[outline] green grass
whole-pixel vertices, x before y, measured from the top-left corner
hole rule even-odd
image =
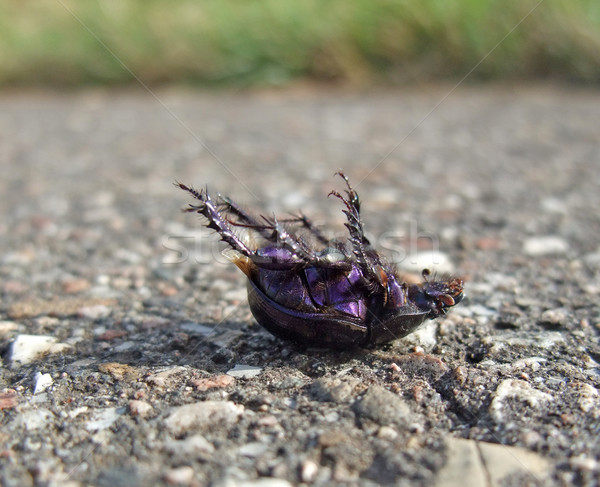
[[[537,0],[244,0],[47,0],[43,1],[5,0],[0,4],[0,86],[40,85],[73,86],[88,84],[126,84],[134,81],[133,73],[147,84],[176,83],[227,85],[281,84],[300,78],[365,84],[375,82],[412,82],[443,78],[456,79],[467,73],[536,5]],[[594,83],[600,82],[600,0],[545,0],[474,70],[473,79],[523,79],[547,77]]]

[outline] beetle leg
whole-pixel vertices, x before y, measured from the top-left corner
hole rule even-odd
[[[287,249],[300,259],[305,265],[310,266],[333,269],[348,270],[352,269],[352,264],[345,260],[335,259],[331,259],[326,256],[318,255],[314,250],[310,249],[302,239],[285,229],[281,222],[274,218],[272,220],[264,217],[265,221],[271,224],[277,239],[277,243]]]
[[[352,246],[352,250],[363,273],[376,287],[385,287],[376,268],[382,264],[374,255],[369,241],[364,234],[363,226],[360,216],[360,202],[358,194],[353,189],[344,173],[342,171],[335,173],[343,178],[347,187],[346,192],[346,197],[334,190],[329,193],[342,201],[347,209],[343,211],[347,218],[345,225],[349,232],[349,240]]]
[[[292,218],[285,219],[280,221],[287,223],[297,223],[301,224],[303,228],[307,229],[321,244],[328,245],[329,241],[318,228],[314,225],[312,221],[301,212],[297,215],[292,215]]]
[[[207,227],[215,231],[220,235],[221,239],[231,246],[234,250],[251,259],[255,256],[256,252],[245,245],[230,227],[228,223],[219,212],[218,205],[212,199],[206,190],[202,190],[198,191],[181,183],[175,183],[177,186],[191,194],[195,198],[201,202],[197,205],[190,204],[184,211],[189,212],[195,212],[204,216],[208,221]]]
[[[228,214],[234,215],[240,220],[236,221],[228,220],[229,223],[235,226],[248,228],[255,231],[268,241],[272,241],[273,237],[272,229],[270,226],[261,224],[254,216],[244,210],[229,198],[218,194],[220,200],[218,204],[220,210]]]

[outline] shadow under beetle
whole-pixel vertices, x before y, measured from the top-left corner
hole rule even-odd
[[[276,336],[321,347],[340,348],[381,344],[407,335],[416,329],[423,321],[443,315],[463,298],[463,281],[458,278],[433,279],[429,270],[423,270],[424,283],[410,285],[402,282],[391,266],[385,263],[364,235],[360,212],[360,201],[345,175],[339,172],[346,183],[345,197],[336,191],[329,193],[344,202],[349,235],[346,241],[330,241],[303,215],[279,220],[275,217],[252,216],[231,200],[218,194],[213,200],[207,190],[196,190],[179,182],[175,185],[191,194],[199,203],[190,205],[183,211],[200,213],[207,221],[206,227],[214,230],[235,252],[234,263],[246,274],[250,309],[259,324]],[[234,231],[233,227],[244,227],[259,244],[250,246]]]

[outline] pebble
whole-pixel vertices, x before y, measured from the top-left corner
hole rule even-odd
[[[108,317],[112,311],[110,307],[103,304],[95,304],[97,305],[79,307],[78,312],[78,316],[84,318],[93,319],[93,320]]]
[[[53,384],[53,380],[50,374],[46,373],[47,374],[42,374],[38,371],[35,378],[34,395],[38,394],[44,391]]]
[[[569,245],[567,241],[558,236],[542,236],[538,237],[532,237],[525,240],[523,247],[523,251],[526,255],[534,257],[550,255],[558,255],[565,254],[569,249]]]
[[[263,454],[267,450],[268,446],[267,444],[259,442],[251,442],[245,444],[239,448],[238,452],[240,455],[252,458],[257,457]]]
[[[97,409],[93,411],[91,420],[87,422],[85,426],[86,430],[93,432],[105,430],[114,424],[123,412],[123,408],[112,407],[112,408]]]
[[[128,404],[129,409],[130,413],[134,416],[138,416],[143,418],[149,416],[153,411],[152,405],[147,402],[139,400],[131,400]]]
[[[430,351],[437,343],[437,336],[438,324],[434,321],[428,321],[415,330],[415,331],[403,338],[403,341],[417,346],[423,347],[424,350]]]
[[[533,409],[538,409],[545,403],[555,400],[551,395],[533,388],[530,384],[525,381],[516,379],[506,379],[499,384],[493,396],[492,402],[489,407],[490,414],[496,421],[500,422],[504,420],[506,410],[510,408],[507,400],[512,399],[516,399],[520,401],[525,402]]]
[[[542,456],[522,448],[458,438],[446,438],[446,449],[448,457],[446,463],[438,473],[433,487],[478,487],[484,485],[491,487],[500,487],[505,484],[515,475],[523,475],[533,480],[535,485],[543,485],[550,468],[549,462]]]
[[[141,375],[141,372],[136,368],[128,365],[115,362],[111,362],[107,363],[103,363],[98,365],[98,369],[101,373],[105,373],[110,375],[114,379],[119,381],[124,379],[133,380]]]
[[[168,484],[175,485],[189,485],[192,481],[194,477],[194,469],[189,466],[184,466],[176,468],[167,471],[164,475],[164,479]]]
[[[6,335],[11,332],[17,330],[19,326],[18,323],[11,321],[0,321],[0,336],[2,335]]]
[[[109,341],[111,341],[117,338],[119,338],[127,335],[127,332],[126,332],[122,330],[118,330],[110,329],[99,334],[97,337],[98,340]]]
[[[84,279],[70,279],[62,282],[62,286],[63,290],[66,294],[74,294],[79,293],[88,289],[91,287],[91,283]]]
[[[415,420],[415,418],[406,402],[395,394],[378,385],[371,385],[361,399],[354,403],[353,408],[358,415],[367,417],[382,425],[394,424],[404,426]]]
[[[169,441],[164,444],[164,449],[175,455],[185,458],[203,458],[215,452],[215,447],[200,434],[195,434],[193,435],[181,440],[173,440]]]
[[[600,416],[600,393],[596,388],[589,384],[578,382],[572,384],[569,386],[577,390],[578,396],[578,405],[582,412],[594,414],[595,417]]]
[[[437,356],[433,355],[428,355],[421,352],[416,352],[410,354],[393,357],[396,365],[402,370],[406,372],[409,371],[419,375],[427,373],[437,380],[449,370],[448,366]]]
[[[309,483],[313,481],[316,477],[318,473],[318,464],[311,460],[305,460],[301,466],[300,473],[300,477],[302,482]]]
[[[359,383],[359,380],[351,377],[343,378],[344,379],[327,377],[315,380],[311,386],[310,391],[314,398],[320,401],[339,403],[345,403],[351,400],[354,392]]]
[[[180,366],[175,366],[161,371],[151,375],[146,379],[146,383],[159,387],[165,387],[168,383],[170,381],[174,380],[174,377],[180,375],[186,374],[190,371],[186,367]]]
[[[377,435],[377,437],[383,439],[392,441],[393,440],[398,437],[398,432],[393,428],[389,426],[383,426],[378,430]]]
[[[556,345],[564,343],[564,337],[560,332],[550,331],[537,333],[525,332],[516,333],[518,332],[508,333],[485,337],[482,341],[484,345],[493,345],[489,353],[499,353],[503,351],[505,346],[514,347],[521,347],[528,348],[532,347],[544,349],[550,349]]]
[[[551,469],[549,461],[540,455],[523,448],[484,442],[477,442],[482,462],[486,470],[490,487],[499,487],[507,484],[506,480],[517,473],[529,477],[533,477],[535,485],[545,485],[546,476]]]
[[[233,368],[227,371],[227,375],[237,378],[242,378],[247,379],[255,377],[261,374],[263,369],[261,367],[249,366],[251,365],[236,364]]]
[[[234,383],[235,382],[235,378],[229,375],[225,374],[207,378],[193,379],[189,382],[199,391],[205,391],[214,388],[224,388]]]
[[[18,400],[17,396],[16,391],[12,390],[7,390],[0,393],[0,410],[6,409],[10,409],[14,407],[18,404]]]
[[[568,323],[569,316],[569,312],[564,308],[557,308],[544,311],[541,316],[540,319],[541,322],[550,324],[563,326]]]
[[[181,330],[186,332],[200,335],[205,336],[211,335],[214,331],[214,327],[209,327],[192,322],[185,322],[187,323],[182,323],[179,327]]]
[[[16,336],[11,346],[10,353],[10,359],[11,367],[16,367],[25,364],[30,363],[42,355],[49,353],[59,353],[70,347],[67,343],[57,343],[57,339],[51,336],[37,335],[23,335]]]
[[[488,485],[485,468],[481,461],[480,455],[475,441],[471,440],[455,438],[448,438],[446,441],[447,460],[444,466],[438,471],[434,487],[479,487]]]
[[[13,428],[19,427],[23,427],[28,431],[38,430],[42,428],[50,421],[54,418],[54,414],[50,410],[43,408],[39,408],[37,409],[26,410],[14,418],[12,425]]]
[[[570,465],[574,466],[575,468],[590,472],[597,473],[600,469],[600,463],[596,459],[589,457],[585,455],[581,455],[573,457],[569,460]]]
[[[235,423],[244,411],[244,407],[236,404],[230,401],[217,401],[209,400],[185,405],[173,408],[171,412],[164,422],[167,429],[171,434],[177,436],[197,430],[208,430],[212,428],[223,428]]]

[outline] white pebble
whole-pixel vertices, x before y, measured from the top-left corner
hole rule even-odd
[[[54,382],[50,374],[42,374],[38,371],[36,374],[36,382],[34,388],[34,395],[38,394],[46,390]]]
[[[39,356],[46,353],[59,353],[70,346],[63,343],[57,343],[56,337],[37,335],[18,335],[13,342],[11,346],[10,355],[11,367],[14,367],[32,362]]]
[[[184,466],[172,469],[165,473],[164,477],[165,481],[169,484],[176,485],[188,485],[192,482],[194,475],[194,469],[189,466]]]
[[[250,366],[248,365],[236,364],[233,369],[228,370],[226,374],[236,378],[252,378],[257,376],[264,370],[260,367]]]
[[[560,237],[556,236],[542,236],[540,237],[532,237],[526,240],[523,245],[523,252],[527,255],[535,257],[536,256],[540,256],[561,254],[565,254],[569,248],[567,241]]]
[[[214,427],[223,427],[235,423],[245,408],[230,401],[217,401],[209,400],[185,405],[173,408],[172,412],[165,420],[165,425],[168,431],[177,436],[194,431],[213,428]]]

